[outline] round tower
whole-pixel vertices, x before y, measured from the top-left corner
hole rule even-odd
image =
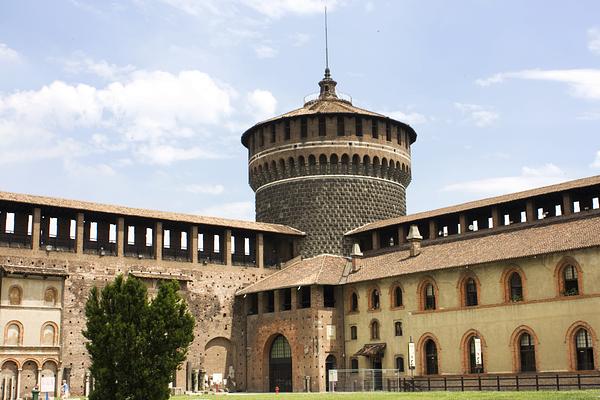
[[[346,255],[351,252],[351,242],[344,240],[344,233],[369,222],[406,215],[405,190],[411,180],[411,168],[410,147],[417,137],[416,132],[408,125],[380,114],[353,106],[351,99],[336,92],[336,84],[326,67],[324,78],[319,82],[320,93],[306,100],[303,107],[255,125],[242,134],[242,144],[248,148],[249,184],[255,192],[256,221],[285,224],[307,233],[300,246],[300,253],[306,257],[324,253]]]

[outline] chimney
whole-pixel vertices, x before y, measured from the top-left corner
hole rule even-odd
[[[414,257],[420,254],[421,243],[422,237],[417,226],[418,225],[411,225],[409,229],[409,234],[408,232],[407,240],[410,244],[410,257]]]
[[[358,270],[357,262],[363,255],[363,254],[358,243],[354,243],[352,250],[351,256],[352,260],[352,272],[357,272]]]

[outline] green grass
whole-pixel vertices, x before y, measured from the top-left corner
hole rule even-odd
[[[319,394],[314,393],[282,394],[277,395],[273,394],[228,394],[210,395],[178,396],[172,397],[172,400],[192,400],[215,399],[226,397],[231,399],[246,400],[299,400],[311,398],[322,400],[351,400],[355,399],[384,400],[398,399],[399,400],[423,400],[427,399],[460,400],[490,400],[494,399],[509,400],[585,400],[593,399],[596,400],[600,399],[600,391],[596,390],[589,390],[587,391],[563,391],[559,392],[553,391],[529,392],[435,392],[413,393],[369,393],[371,392],[357,393]]]

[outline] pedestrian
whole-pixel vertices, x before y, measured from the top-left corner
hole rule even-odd
[[[68,384],[66,380],[63,380],[61,388],[61,400],[64,400],[69,399],[70,389]]]

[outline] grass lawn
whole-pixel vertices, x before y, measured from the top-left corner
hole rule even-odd
[[[314,393],[300,394],[230,394],[208,395],[180,396],[172,397],[172,400],[192,400],[215,399],[226,397],[235,400],[275,400],[279,399],[286,400],[299,400],[311,398],[322,400],[351,400],[355,399],[384,400],[398,399],[399,400],[419,400],[432,399],[455,400],[489,400],[493,399],[516,400],[584,400],[592,399],[596,400],[600,399],[600,390],[590,390],[588,391],[564,391],[560,392],[552,391],[530,392],[435,392],[413,393],[369,393],[371,392],[357,393],[319,394]]]

